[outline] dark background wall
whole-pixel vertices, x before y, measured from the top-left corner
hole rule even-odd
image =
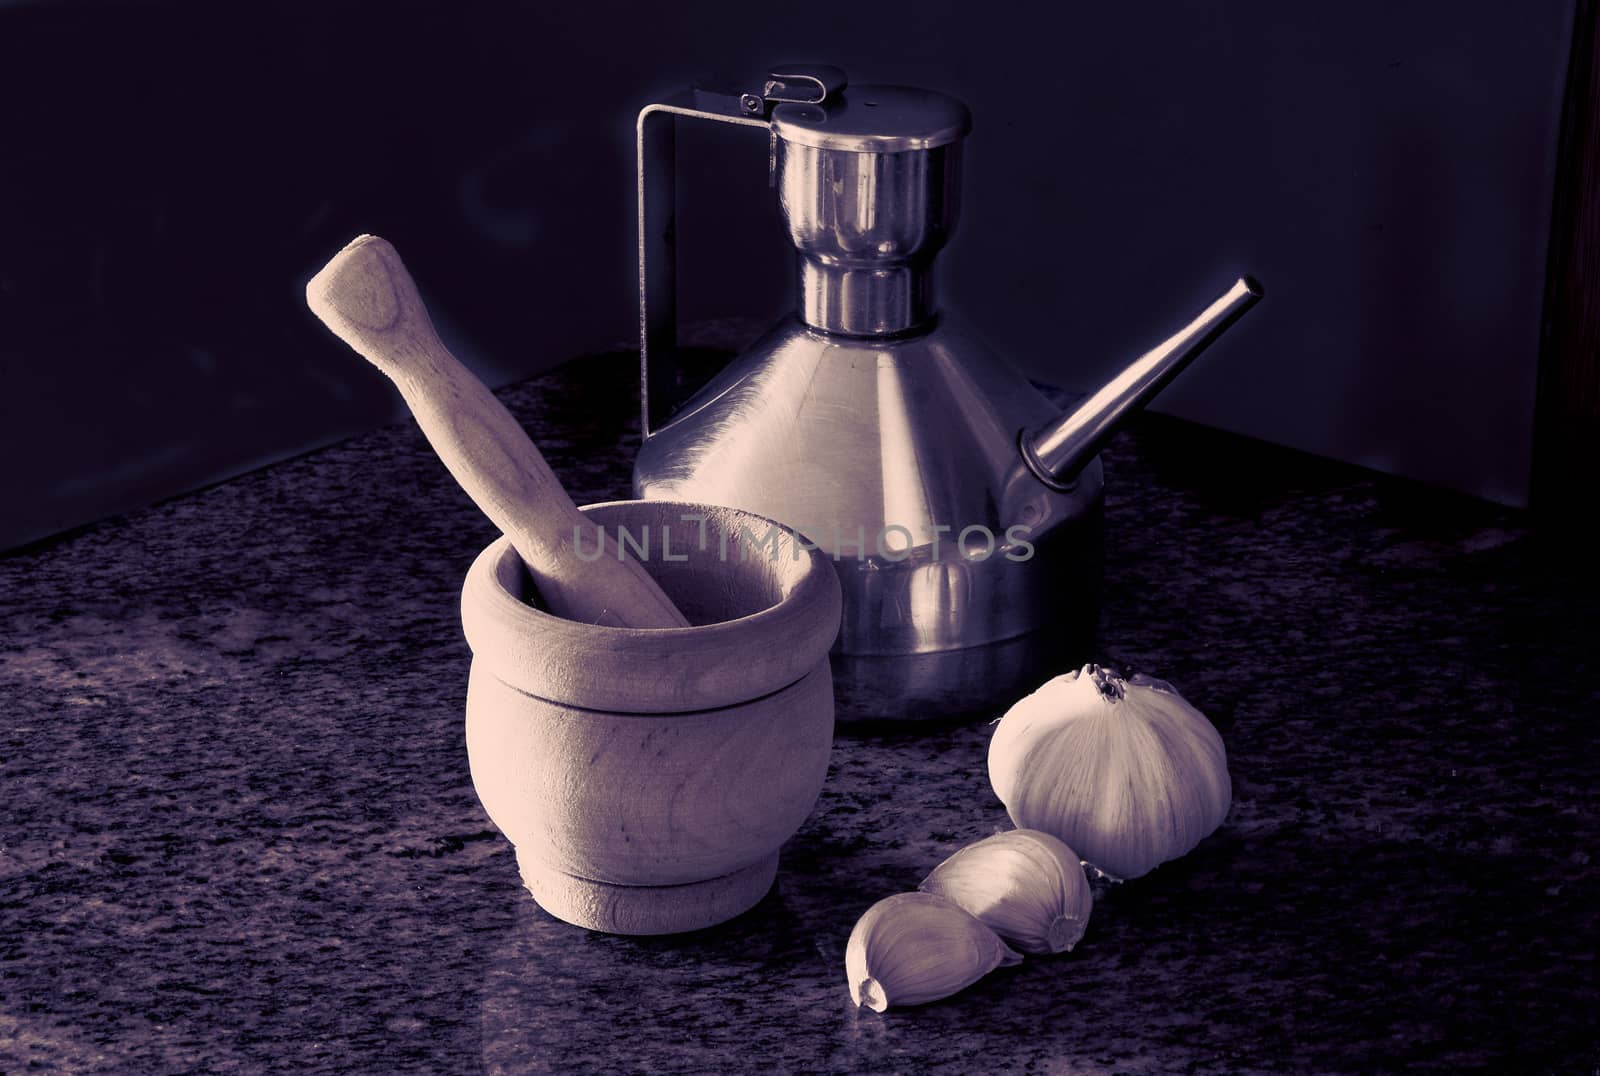
[[[946,295],[1029,374],[1088,389],[1244,270],[1265,280],[1269,300],[1163,397],[1166,411],[1515,504],[1527,497],[1539,320],[1571,2],[1400,5],[1362,0],[1330,10],[1252,1],[1131,5],[863,5],[805,14],[781,6],[440,3],[0,4],[0,549],[339,438],[401,414],[387,384],[304,312],[302,284],[351,235],[373,230],[397,244],[424,288],[446,340],[490,381],[505,382],[585,351],[628,345],[635,330],[632,123],[639,104],[706,70],[758,74],[769,60],[816,57],[845,65],[856,80],[920,83],[965,97],[976,115],[961,229],[943,260]],[[685,141],[685,318],[776,315],[785,305],[791,269],[775,231],[760,136],[707,130]]]

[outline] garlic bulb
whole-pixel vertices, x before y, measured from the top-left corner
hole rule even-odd
[[[941,895],[966,910],[1015,947],[1030,954],[1049,954],[1070,950],[1083,935],[1092,907],[1092,892],[1077,854],[1055,837],[1037,830],[1020,829],[996,834],[960,850],[940,864],[918,887],[923,891]]]
[[[946,997],[974,983],[997,967],[1019,963],[1022,957],[1007,947],[990,928],[945,898],[929,893],[900,893],[877,902],[856,923],[847,946],[845,961],[850,993],[855,1003],[882,1012],[890,1006],[916,1005]]]
[[[1044,830],[1064,841],[1098,869],[1123,878],[1136,877],[1189,851],[1220,825],[1230,805],[1231,789],[1222,739],[1210,722],[1165,682],[1137,675],[1126,681],[1094,664],[1055,678],[1013,706],[1001,720],[988,749],[990,783],[1017,826]]]

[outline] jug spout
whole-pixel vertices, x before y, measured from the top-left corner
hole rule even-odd
[[[1262,288],[1252,277],[1242,277],[1180,331],[1130,364],[1117,377],[1059,418],[1038,429],[1023,432],[1019,438],[1020,454],[1034,477],[1055,490],[1070,489],[1077,475],[1097,454],[1126,418],[1137,412],[1244,313],[1262,297]]]

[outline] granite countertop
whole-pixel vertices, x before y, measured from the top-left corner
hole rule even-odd
[[[1600,588],[1522,515],[1168,420],[1145,418],[1106,451],[1108,549],[1100,660],[1169,679],[1215,720],[1227,743],[1236,801],[1223,828],[1187,858],[1099,894],[1087,937],[1071,955],[1003,970],[942,1004],[878,1014],[851,1007],[841,957],[852,922],[875,899],[911,887],[946,854],[1008,823],[985,778],[986,724],[840,735],[818,809],[785,850],[777,887],[757,908],[725,926],[683,937],[633,939],[592,934],[549,918],[520,888],[512,850],[480,810],[467,770],[462,715],[468,660],[456,613],[460,579],[493,534],[408,422],[0,559],[0,1071],[109,1072],[719,1070],[1170,1072],[1465,1070],[1592,1072],[1600,1066],[1597,630]],[[637,440],[630,356],[590,358],[503,393],[580,502],[623,496]]]

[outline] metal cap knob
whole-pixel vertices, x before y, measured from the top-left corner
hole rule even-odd
[[[971,115],[965,104],[955,98],[929,90],[893,85],[857,85],[820,104],[782,103],[773,108],[771,119],[777,136],[787,142],[822,149],[878,153],[931,149],[958,141],[971,131]]]

